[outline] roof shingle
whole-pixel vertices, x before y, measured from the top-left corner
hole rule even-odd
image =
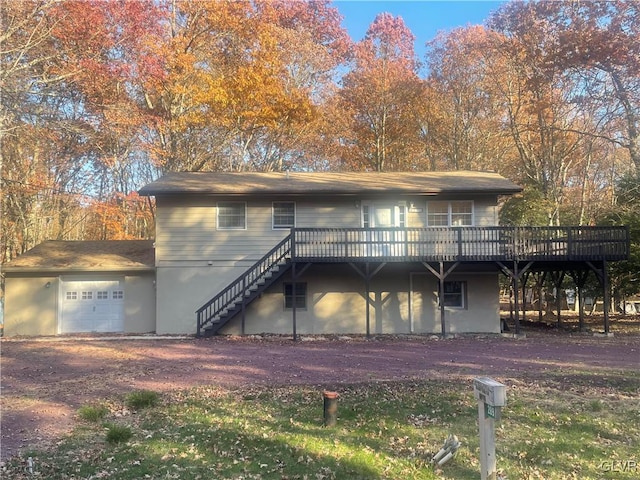
[[[319,195],[323,194],[346,195],[398,193],[420,195],[434,195],[444,193],[471,193],[509,195],[520,192],[522,188],[509,180],[494,172],[460,171],[449,171],[447,172],[355,172],[341,173],[299,172],[277,173],[237,172],[178,172],[170,173],[142,188],[139,193],[146,196],[188,194],[229,195],[285,194],[290,195]]]
[[[47,241],[40,244],[3,266],[4,272],[53,271],[83,271],[87,270],[98,271],[149,270],[153,270],[155,263],[153,241],[147,240],[115,240],[111,241]]]

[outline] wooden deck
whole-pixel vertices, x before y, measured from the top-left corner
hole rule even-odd
[[[614,261],[627,259],[629,254],[629,232],[627,227],[449,227],[427,228],[292,228],[290,259],[295,262],[364,262],[373,261],[396,262],[440,262],[464,261],[477,262],[516,261]]]

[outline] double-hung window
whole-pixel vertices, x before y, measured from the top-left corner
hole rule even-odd
[[[306,309],[307,305],[307,283],[295,283],[295,292],[292,283],[284,283],[284,309],[292,309],[294,305],[298,309]]]
[[[295,202],[273,202],[272,207],[272,229],[287,229],[295,227]]]
[[[473,201],[461,200],[463,201],[429,201],[427,204],[427,225],[431,227],[444,226],[473,226]]]
[[[443,286],[444,288],[444,307],[460,308],[461,309],[466,308],[466,300],[465,296],[466,292],[466,282],[460,281],[445,281]]]
[[[217,227],[221,230],[242,230],[246,229],[246,204],[243,202],[219,202],[217,205]]]

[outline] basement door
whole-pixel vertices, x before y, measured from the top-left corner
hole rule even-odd
[[[124,328],[124,278],[111,278],[109,279],[71,280],[61,282],[60,301],[59,333],[64,334],[69,333],[92,332],[122,332]]]

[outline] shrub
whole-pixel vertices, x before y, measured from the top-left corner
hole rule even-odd
[[[109,409],[103,405],[82,405],[78,410],[78,414],[80,418],[86,421],[91,422],[97,422],[105,417],[109,413]]]
[[[156,405],[159,399],[159,395],[157,392],[146,390],[142,390],[129,393],[126,398],[126,403],[127,407],[133,410],[138,410]]]
[[[602,401],[598,399],[594,399],[593,401],[592,399],[589,405],[592,412],[601,412],[603,409],[603,405]]]
[[[114,444],[128,441],[133,435],[132,431],[129,427],[121,425],[113,424],[106,424],[107,430],[106,439],[108,443]]]

